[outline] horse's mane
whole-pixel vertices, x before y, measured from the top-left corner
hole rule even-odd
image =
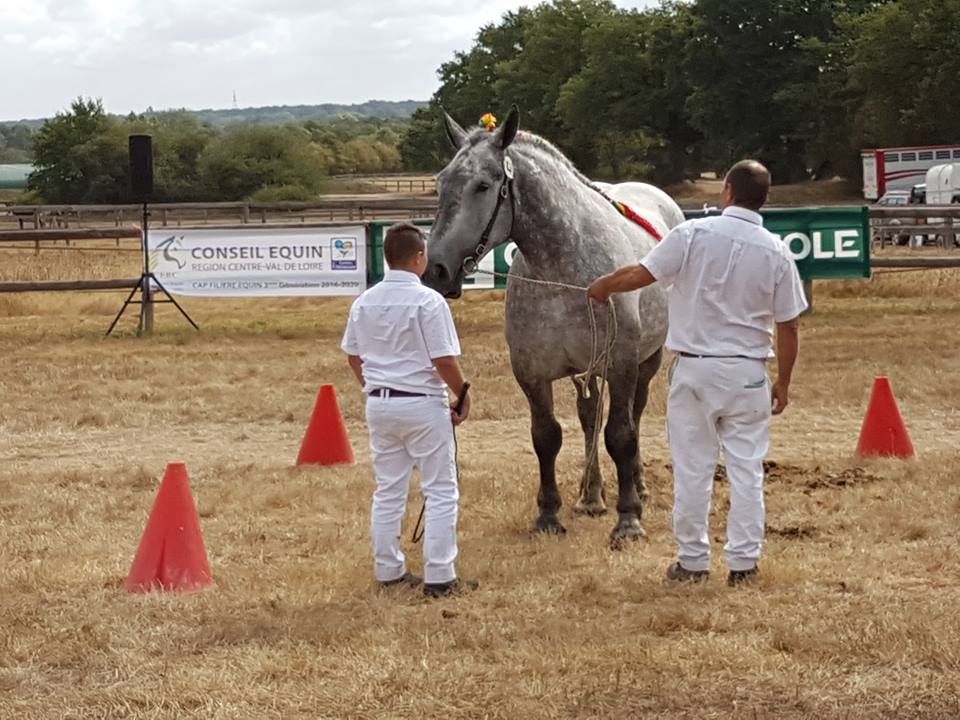
[[[593,182],[580,171],[576,167],[573,163],[563,152],[547,139],[528,131],[521,130],[517,134],[516,138],[510,147],[519,150],[530,150],[538,152],[572,174],[582,183],[590,189],[594,189]],[[488,131],[481,128],[473,131],[469,134],[467,139],[471,148],[476,145],[489,135]]]

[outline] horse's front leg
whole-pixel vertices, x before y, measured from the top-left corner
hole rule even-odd
[[[605,434],[606,447],[616,466],[618,479],[618,493],[617,508],[619,516],[617,524],[611,534],[610,543],[612,549],[621,549],[627,540],[636,540],[645,536],[641,523],[643,500],[638,488],[640,473],[638,429],[634,414],[635,391],[638,378],[638,369],[634,364],[631,369],[626,369],[609,377],[609,389],[610,407]]]
[[[596,517],[606,514],[607,510],[599,459],[599,447],[592,453],[594,443],[599,444],[600,437],[596,432],[598,421],[602,424],[602,418],[597,418],[597,409],[599,402],[599,391],[596,378],[592,377],[588,385],[589,397],[585,397],[580,391],[579,385],[574,381],[578,394],[577,406],[580,423],[584,434],[585,446],[585,464],[581,482],[579,499],[574,507],[575,513]]]
[[[554,414],[552,382],[546,381],[526,382],[518,379],[529,403],[531,415],[531,431],[534,448],[539,461],[540,471],[540,484],[538,496],[539,515],[531,532],[542,533],[563,534],[567,531],[560,522],[558,516],[562,503],[556,479],[556,459],[562,444],[562,429]]]

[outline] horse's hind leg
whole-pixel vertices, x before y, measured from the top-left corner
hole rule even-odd
[[[617,507],[619,515],[618,522],[611,534],[610,541],[612,549],[621,549],[627,540],[635,540],[645,536],[640,522],[642,514],[642,500],[638,487],[639,468],[638,445],[638,432],[634,414],[636,387],[639,372],[637,365],[622,369],[609,379],[610,408],[605,433],[606,447],[617,468],[618,484],[618,494]]]
[[[585,462],[579,498],[574,508],[574,512],[595,517],[601,516],[607,512],[599,459],[599,450],[591,456],[591,450],[595,441],[599,443],[600,437],[595,435],[597,420],[597,407],[599,399],[599,391],[595,376],[588,384],[589,398],[585,398],[577,385],[578,398],[577,405],[579,418],[585,440]]]
[[[566,532],[559,520],[558,515],[562,502],[556,480],[556,459],[562,444],[562,428],[555,418],[552,385],[549,381],[531,383],[520,381],[521,386],[528,400],[531,414],[531,432],[535,451],[538,457],[540,469],[540,486],[538,494],[539,515],[532,529],[532,532],[562,534]]]
[[[639,434],[640,422],[648,400],[650,383],[660,368],[662,357],[662,349],[658,349],[654,354],[640,365],[634,404],[634,420]],[[644,480],[642,457],[638,443],[638,457],[637,472],[635,483],[642,507],[648,496]]]

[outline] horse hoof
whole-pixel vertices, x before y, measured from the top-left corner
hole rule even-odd
[[[535,523],[530,532],[535,535],[565,535],[567,531],[565,527],[561,524],[556,516],[540,516]]]
[[[586,502],[579,500],[573,509],[575,514],[596,518],[606,515],[608,511],[604,503],[600,500],[592,502]]]
[[[646,533],[642,528],[638,519],[634,519],[627,521],[623,521],[611,532],[610,541],[610,546],[611,550],[621,550],[625,548],[628,541],[637,541],[646,537]]]

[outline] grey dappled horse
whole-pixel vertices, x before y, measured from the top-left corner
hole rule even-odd
[[[506,297],[506,335],[514,374],[530,405],[533,444],[540,463],[539,515],[533,529],[540,532],[565,533],[557,515],[562,503],[556,480],[555,464],[562,442],[562,430],[554,415],[553,381],[584,371],[590,363],[593,349],[585,292],[529,284],[522,277],[556,281],[584,287],[596,278],[623,265],[637,262],[654,246],[655,238],[619,213],[557,148],[538,136],[518,131],[519,114],[514,106],[502,126],[493,132],[481,128],[468,133],[447,115],[447,132],[458,153],[438,176],[439,207],[429,242],[429,266],[423,282],[448,297],[460,297],[465,270],[495,246],[513,239],[519,250],[508,277]],[[610,537],[613,545],[644,536],[640,521],[646,495],[639,455],[638,423],[647,401],[649,382],[659,368],[667,324],[665,290],[656,286],[613,297],[619,327],[609,373],[610,403],[604,443],[617,468],[619,520]],[[595,430],[597,382],[593,377],[588,398],[578,394],[578,413],[586,441],[587,461],[575,511],[596,516],[607,511],[598,459],[591,462],[589,452]],[[683,213],[673,200],[659,189],[639,182],[605,187],[606,193],[628,204],[663,234],[683,220]],[[608,309],[597,306],[597,321],[602,342]]]

